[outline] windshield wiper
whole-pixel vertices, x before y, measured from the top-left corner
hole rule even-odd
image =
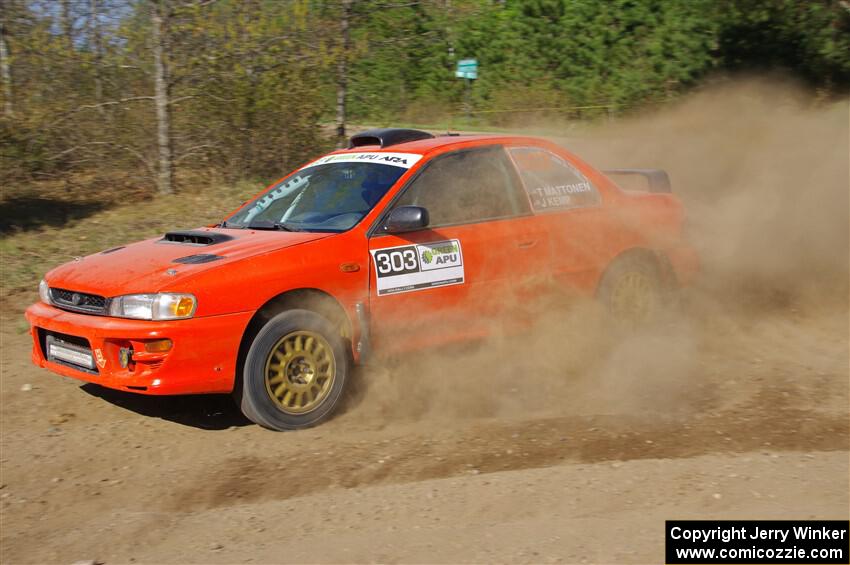
[[[296,227],[291,224],[280,222],[274,224],[275,229],[287,231],[292,232],[299,232],[304,230]]]
[[[279,222],[273,222],[269,220],[257,220],[250,222],[246,229],[267,230],[279,230],[293,232],[303,231],[302,230],[290,224]]]
[[[246,229],[246,226],[240,225],[234,225],[230,224],[225,220],[217,224],[213,227],[228,229]]]

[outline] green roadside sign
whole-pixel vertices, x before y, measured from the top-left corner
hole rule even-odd
[[[473,80],[478,78],[478,63],[477,59],[460,59],[457,64],[457,69],[455,75],[458,78]]]

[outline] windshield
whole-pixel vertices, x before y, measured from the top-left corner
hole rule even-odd
[[[247,205],[223,223],[221,227],[268,229],[282,229],[292,231],[319,231],[336,232],[348,230],[359,222],[374,206],[405,171],[408,167],[368,162],[336,162],[324,163],[328,158],[318,160],[319,165],[311,165],[294,173],[274,186],[262,196]]]

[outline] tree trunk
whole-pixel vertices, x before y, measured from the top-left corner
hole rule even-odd
[[[161,2],[152,2],[152,34],[154,63],[155,101],[157,128],[158,162],[157,187],[159,194],[171,194],[173,190],[173,169],[170,125],[169,91],[168,65],[166,59],[166,36],[165,21],[162,14],[166,9]]]
[[[342,148],[347,144],[346,125],[346,108],[348,73],[348,60],[350,48],[350,24],[352,0],[342,0],[341,4],[340,31],[342,43],[342,48],[337,60],[337,85],[336,118],[337,147]]]
[[[0,21],[0,82],[2,82],[3,97],[4,101],[3,108],[3,116],[10,119],[13,115],[12,84],[11,72],[10,55],[6,39],[6,31],[4,23]]]
[[[90,0],[89,5],[90,6],[88,24],[88,37],[89,47],[93,54],[94,62],[95,102],[98,104],[102,102],[103,94],[102,67],[103,50],[101,30],[99,20],[99,0]],[[98,110],[103,116],[106,110],[103,106],[98,106]]]
[[[70,0],[62,0],[61,5],[61,22],[63,34],[65,37],[69,54],[73,53],[74,48],[73,31],[73,26],[71,14]]]
[[[245,99],[243,115],[242,158],[241,166],[243,178],[248,178],[255,171],[253,141],[255,126],[256,104],[256,91],[259,78],[253,68],[250,65],[246,70],[248,77],[249,88],[245,94]]]

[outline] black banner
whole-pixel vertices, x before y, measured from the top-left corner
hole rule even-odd
[[[850,564],[850,521],[765,520],[721,521],[689,520],[675,521],[666,521],[665,542],[665,562],[670,565],[679,564],[764,564],[771,563],[804,564]]]

